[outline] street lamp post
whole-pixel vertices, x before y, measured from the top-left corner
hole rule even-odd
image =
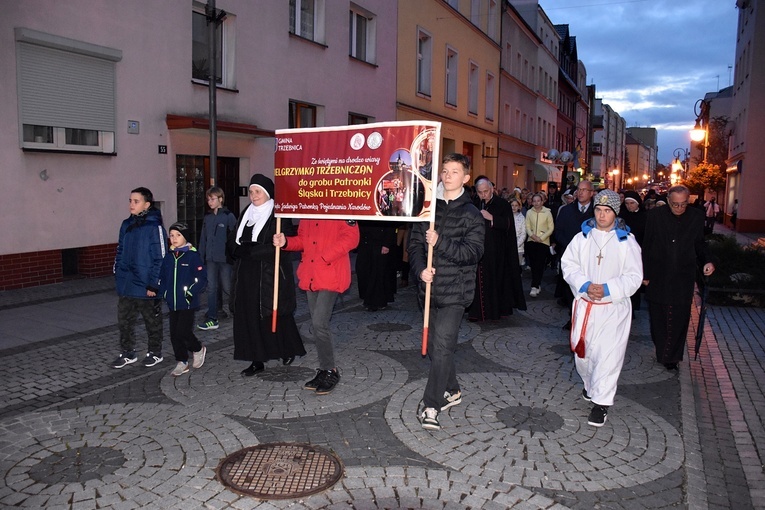
[[[550,149],[547,153],[546,157],[556,165],[561,167],[562,172],[560,189],[566,188],[567,172],[567,167],[570,162],[572,162],[574,156],[571,152],[567,151],[560,152],[555,149]]]
[[[689,156],[689,150],[682,148],[676,148],[673,152],[673,156],[676,158],[672,165],[672,170],[673,174],[682,172],[682,177],[683,179],[687,178],[687,167]]]
[[[696,116],[696,120],[694,128],[690,132],[690,138],[695,142],[703,142],[702,151],[702,162],[706,164],[709,132],[709,110],[710,104],[702,98],[696,101],[694,108],[694,113]]]
[[[616,192],[616,183],[620,170],[617,168],[615,168],[608,172],[611,177],[611,189]]]

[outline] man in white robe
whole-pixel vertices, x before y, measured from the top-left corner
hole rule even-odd
[[[575,298],[572,310],[571,347],[575,354],[576,369],[584,383],[583,398],[594,403],[588,419],[588,424],[598,427],[605,425],[609,405],[613,405],[619,375],[623,364],[631,326],[631,296],[639,289],[643,275],[640,247],[622,219],[617,217],[620,207],[619,195],[612,190],[603,190],[594,199],[595,216],[582,223],[582,231],[575,236],[562,256],[561,265],[564,278],[571,288]]]

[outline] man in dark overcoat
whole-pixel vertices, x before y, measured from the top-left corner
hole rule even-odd
[[[493,184],[486,176],[480,176],[475,180],[476,194],[474,203],[481,213],[485,223],[484,254],[477,268],[475,297],[468,311],[470,321],[497,320],[512,313],[513,308],[525,310],[526,306],[521,279],[521,274],[516,242],[516,235],[512,209],[509,203],[495,193]]]
[[[576,194],[576,200],[572,203],[562,207],[556,219],[554,233],[557,253],[562,256],[571,240],[582,230],[582,222],[594,216],[594,208],[592,201],[594,194],[594,187],[591,181],[583,180],[578,183]],[[560,298],[560,304],[570,309],[574,298],[569,286],[563,279],[562,271],[559,271],[557,280],[555,296]],[[571,329],[570,319],[562,328]]]
[[[694,207],[689,207],[690,192],[687,187],[679,185],[671,187],[668,193],[668,206],[653,208],[648,214],[642,250],[646,296],[649,306],[651,336],[655,345],[657,360],[669,370],[675,370],[683,357],[690,318],[697,268],[708,278],[716,269],[707,250],[704,235],[704,212]]]

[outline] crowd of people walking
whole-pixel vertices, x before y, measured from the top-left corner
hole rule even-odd
[[[366,311],[384,311],[395,299],[398,286],[418,285],[419,301],[429,319],[427,353],[431,362],[419,415],[423,429],[440,429],[439,414],[463,401],[454,361],[458,331],[465,314],[471,322],[499,321],[528,306],[522,276],[528,270],[530,299],[544,296],[543,280],[546,271],[554,273],[553,298],[571,317],[561,328],[567,332],[577,371],[583,380],[582,398],[593,404],[587,423],[603,427],[614,400],[633,318],[646,298],[657,362],[674,371],[682,360],[695,282],[714,273],[715,265],[706,248],[705,235],[711,233],[720,208],[713,199],[694,207],[687,187],[674,185],[666,195],[596,190],[589,179],[560,192],[554,184],[533,193],[526,189],[498,190],[487,176],[470,177],[470,160],[459,154],[449,154],[442,161],[433,222],[348,221],[341,219],[302,219],[296,229],[289,219],[274,216],[274,182],[263,174],[253,174],[248,190],[249,202],[237,219],[224,206],[224,191],[214,186],[206,194],[210,211],[203,221],[199,250],[193,246],[189,227],[181,221],[170,226],[168,235],[150,189],[139,187],[130,192],[129,215],[120,228],[115,264],[121,353],[111,364],[118,369],[139,361],[133,331],[138,314],[143,316],[149,341],[144,366],[162,363],[163,300],[169,311],[169,328],[176,364],[171,373],[176,378],[203,366],[207,349],[194,332],[195,311],[201,309],[201,296],[207,286],[207,313],[195,328],[202,331],[219,328],[219,320],[233,314],[234,359],[250,363],[240,373],[247,378],[263,371],[271,360],[287,365],[307,353],[294,316],[297,300],[290,252],[302,253],[297,270],[297,288],[306,293],[318,363],[315,377],[304,384],[305,389],[323,396],[333,391],[341,379],[340,365],[353,360],[336,360],[330,324],[335,302],[351,285],[351,252],[356,251],[357,289]]]

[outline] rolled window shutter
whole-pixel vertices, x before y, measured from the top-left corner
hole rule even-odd
[[[18,41],[18,73],[20,114],[24,124],[115,132],[115,64],[110,60]]]

